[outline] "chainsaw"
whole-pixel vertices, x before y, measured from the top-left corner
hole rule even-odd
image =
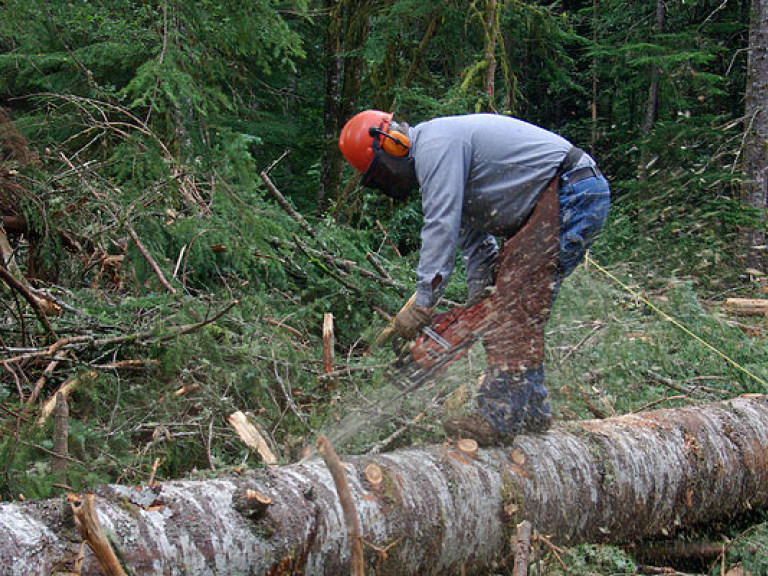
[[[430,326],[422,328],[420,334],[408,347],[409,356],[411,360],[423,370],[431,370],[437,367],[443,369],[464,356],[475,342],[480,338],[488,323],[488,315],[490,308],[490,300],[486,299],[469,308],[456,307],[446,312],[435,315]]]
[[[463,357],[480,337],[487,327],[493,300],[490,296],[470,307],[457,306],[447,311],[435,315],[430,325],[422,328],[417,338],[412,342],[404,344],[397,349],[398,357],[394,363],[394,367],[401,376],[412,382],[417,381],[422,383],[434,377],[456,361]],[[376,339],[376,345],[385,345],[394,335],[394,318],[390,318],[389,326],[382,331]],[[401,308],[401,312],[414,304],[416,293]]]

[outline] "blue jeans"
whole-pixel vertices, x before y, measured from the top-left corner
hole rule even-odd
[[[555,280],[554,302],[562,280],[573,272],[594,242],[603,228],[608,215],[610,203],[610,192],[608,183],[604,177],[600,176],[583,180],[572,186],[567,180],[567,176],[563,178],[564,185],[559,190],[560,217],[559,264]]]

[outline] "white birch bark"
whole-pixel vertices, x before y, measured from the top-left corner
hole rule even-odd
[[[723,403],[591,421],[563,423],[544,435],[519,436],[512,447],[481,450],[473,460],[448,444],[412,448],[373,457],[347,457],[346,471],[364,540],[387,550],[386,558],[369,546],[365,552],[370,574],[436,574],[483,573],[490,565],[511,563],[510,540],[516,525],[526,518],[539,531],[564,544],[631,541],[768,505],[768,400],[763,396],[745,396]],[[298,574],[333,575],[349,573],[349,549],[343,515],[329,473],[320,459],[305,463],[212,479],[166,483],[155,497],[146,489],[110,485],[97,490],[98,517],[130,575]],[[70,568],[80,540],[63,499],[34,502],[0,504],[0,574],[49,574]],[[246,513],[237,503],[246,489],[271,497],[272,503],[262,517]],[[377,491],[366,483],[362,470],[373,461],[384,471],[384,481]],[[87,554],[82,575],[99,573],[91,553]]]

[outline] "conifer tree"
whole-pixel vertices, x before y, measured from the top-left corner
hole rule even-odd
[[[742,185],[742,199],[749,208],[757,211],[758,225],[745,227],[742,234],[747,267],[762,271],[765,267],[765,258],[764,253],[766,237],[764,226],[768,195],[768,0],[753,0],[749,38],[748,75],[746,89],[746,117],[744,155],[744,170],[745,180]]]

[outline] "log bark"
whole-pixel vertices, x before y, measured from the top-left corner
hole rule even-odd
[[[628,542],[768,506],[768,398],[755,394],[716,404],[628,415],[600,421],[576,421],[557,425],[544,435],[519,436],[511,447],[478,450],[477,458],[469,458],[450,445],[421,446],[381,455],[345,457],[349,486],[358,514],[368,570],[376,574],[486,574],[490,565],[510,565],[514,558],[509,544],[516,525],[524,520],[557,543],[570,545],[580,542]],[[249,472],[203,481],[177,481],[151,487],[157,493],[116,485],[99,488],[95,502],[100,522],[128,573],[145,575],[204,574],[349,574],[350,564],[347,530],[329,471],[318,457],[302,464]],[[0,504],[0,573],[5,574],[47,574],[70,567],[81,545],[61,499],[33,502]],[[244,490],[254,490],[272,502],[259,519],[242,514],[232,502]],[[363,472],[373,462],[382,470],[383,482],[373,491]],[[88,551],[81,572],[85,575],[98,573],[97,562]]]

